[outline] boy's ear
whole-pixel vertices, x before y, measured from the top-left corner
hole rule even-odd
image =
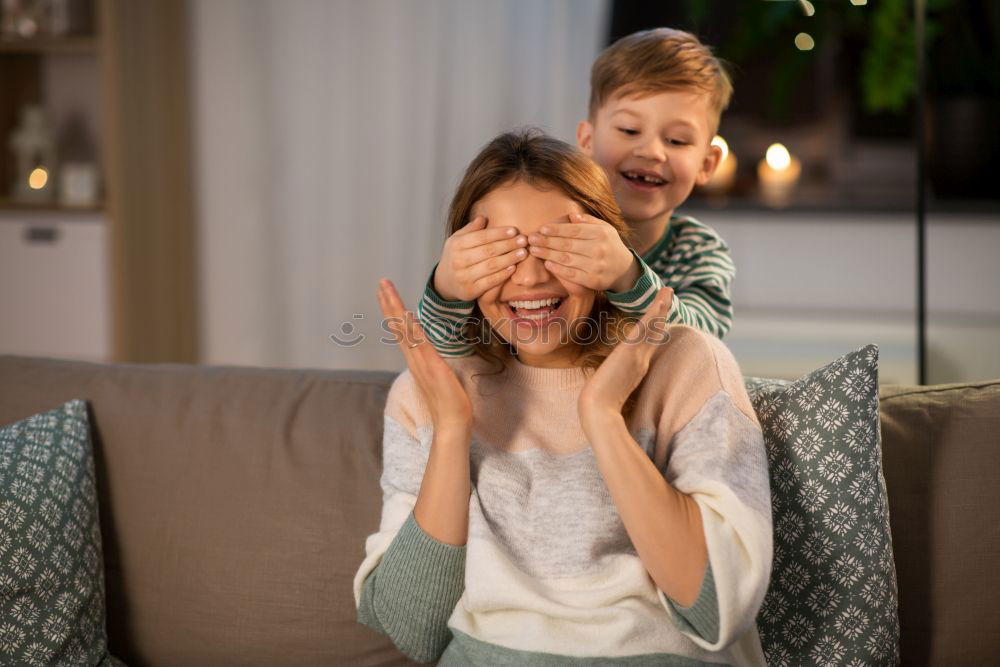
[[[581,120],[578,124],[576,133],[576,137],[578,148],[588,156],[592,156],[593,149],[592,145],[594,126],[587,120]]]
[[[722,156],[722,148],[711,143],[703,160],[701,168],[698,173],[696,180],[696,185],[705,185],[718,167],[721,162]]]

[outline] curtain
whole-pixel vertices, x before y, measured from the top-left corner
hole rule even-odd
[[[574,144],[576,122],[586,115],[590,64],[606,43],[608,0],[380,0],[361,2],[354,0],[216,0],[189,3],[192,45],[195,207],[198,227],[200,339],[204,363],[291,367],[401,369],[402,355],[384,340],[375,292],[379,276],[394,280],[412,311],[443,243],[446,210],[464,169],[481,147],[497,133],[531,124]]]

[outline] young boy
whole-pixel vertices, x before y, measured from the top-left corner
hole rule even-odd
[[[695,185],[707,182],[721,160],[721,150],[711,143],[732,93],[732,84],[720,61],[692,34],[666,27],[626,35],[603,51],[592,65],[589,115],[577,125],[577,146],[605,169],[624,217],[633,233],[633,250],[627,247],[610,224],[589,216],[551,224],[527,238],[511,227],[486,229],[486,221],[479,217],[446,240],[440,262],[435,265],[417,310],[425,333],[442,356],[463,356],[472,350],[461,332],[478,296],[507,280],[513,269],[529,252],[545,260],[544,267],[556,276],[605,292],[610,302],[621,310],[641,316],[663,285],[675,291],[667,321],[691,325],[722,338],[733,323],[729,287],[735,272],[727,245],[713,229],[689,217],[675,215],[675,209],[687,199]]]

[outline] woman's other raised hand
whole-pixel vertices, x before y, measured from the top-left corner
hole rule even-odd
[[[384,321],[403,353],[410,371],[428,406],[436,433],[449,430],[469,433],[472,421],[472,408],[470,399],[453,371],[426,338],[415,315],[406,309],[393,283],[385,279],[379,281],[378,298]]]
[[[657,346],[668,341],[667,318],[673,293],[672,287],[661,288],[647,311],[626,336],[588,379],[578,399],[578,410],[584,430],[590,435],[589,428],[609,416],[620,415],[626,401],[645,376]]]

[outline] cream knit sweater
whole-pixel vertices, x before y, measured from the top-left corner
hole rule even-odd
[[[772,536],[769,484],[762,434],[733,355],[718,338],[684,325],[671,325],[669,341],[657,349],[627,427],[670,485],[695,499],[701,512],[709,559],[697,601],[683,609],[656,587],[633,548],[580,425],[576,400],[587,377],[582,369],[540,369],[512,360],[502,376],[476,376],[488,368],[476,356],[448,360],[472,399],[475,417],[471,446],[472,493],[470,498],[468,543],[460,547],[439,543],[421,530],[412,515],[432,440],[431,418],[409,371],[401,374],[392,385],[385,412],[382,525],[366,541],[366,555],[353,581],[359,621],[389,636],[411,659],[448,665],[699,664],[765,665],[755,621],[771,572]]]

